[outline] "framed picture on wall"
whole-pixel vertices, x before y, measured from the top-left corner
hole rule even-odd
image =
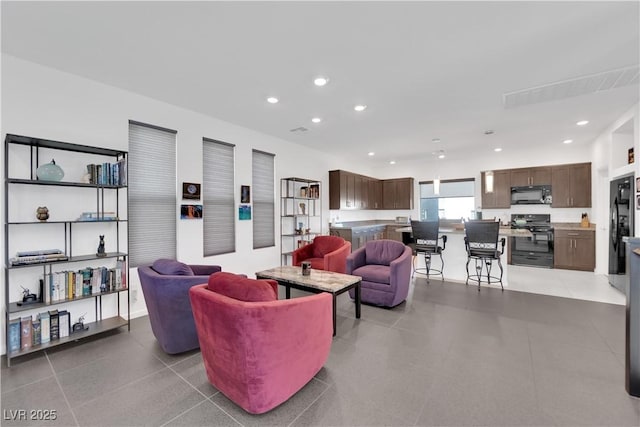
[[[181,205],[180,214],[181,219],[198,219],[202,218],[202,205]]]
[[[201,184],[195,183],[183,182],[182,191],[182,198],[185,199],[200,200],[201,188]]]
[[[241,188],[241,203],[250,203],[250,186],[246,185],[242,185]]]

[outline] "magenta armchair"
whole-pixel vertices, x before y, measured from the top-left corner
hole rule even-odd
[[[389,240],[376,240],[367,242],[365,246],[358,249],[348,256],[346,261],[347,273],[362,277],[361,290],[361,302],[369,304],[388,307],[393,307],[404,301],[408,296],[412,265],[412,249],[397,241]],[[354,299],[354,290],[349,290],[350,297]]]
[[[229,273],[218,273],[211,276],[208,284],[192,287],[189,292],[205,368],[209,382],[232,401],[249,413],[258,414],[269,411],[287,400],[311,380],[326,362],[331,347],[333,330],[332,317],[332,298],[330,294],[324,293],[286,300],[277,300],[277,285],[275,281],[250,279]]]
[[[169,354],[175,354],[199,348],[197,335],[188,293],[190,287],[198,284],[207,283],[210,274],[221,271],[221,267],[216,265],[188,265],[175,260],[167,259],[159,259],[154,262],[152,266],[138,266],[138,273],[149,316],[152,331],[163,351]]]
[[[346,259],[351,251],[351,243],[338,236],[317,236],[311,243],[293,251],[292,256],[292,264],[299,267],[303,261],[310,262],[313,269],[329,271],[340,273],[346,273]]]

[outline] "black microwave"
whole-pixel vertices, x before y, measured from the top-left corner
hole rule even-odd
[[[511,188],[511,205],[524,204],[551,204],[552,202],[551,185],[534,185],[532,186],[520,186]]]

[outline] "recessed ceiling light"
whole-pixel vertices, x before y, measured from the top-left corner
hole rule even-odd
[[[314,79],[314,84],[317,86],[323,86],[327,84],[329,80],[329,79],[325,77],[320,76]]]
[[[576,125],[581,126],[583,126],[589,123],[589,121],[587,120],[581,120],[576,123]]]
[[[322,119],[318,117],[315,117],[310,120],[314,123],[319,123],[323,120]]]
[[[267,102],[268,102],[272,104],[278,103],[279,101],[279,99],[275,97],[269,97],[267,98]]]
[[[573,142],[573,140],[571,139],[567,139],[562,142],[565,144],[569,144]]]
[[[359,112],[363,111],[368,107],[365,105],[359,104],[354,106],[354,110]]]
[[[433,143],[437,143],[441,142],[441,139],[439,138],[433,138],[432,141]]]
[[[375,152],[369,152],[368,155],[370,156],[374,156],[375,154]]]
[[[445,154],[441,153],[443,154],[439,154],[438,157],[440,159],[444,159],[446,157]]]
[[[388,163],[392,165],[396,164],[396,161],[392,160]]]
[[[498,148],[500,147],[496,148],[493,150],[496,152],[501,152],[502,150],[502,148]]]

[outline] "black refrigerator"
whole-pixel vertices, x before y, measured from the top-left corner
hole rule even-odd
[[[634,230],[634,176],[630,175],[610,181],[610,226],[609,247],[609,283],[622,292],[626,294],[626,290],[629,282],[629,276],[626,249],[629,236],[633,236]]]

